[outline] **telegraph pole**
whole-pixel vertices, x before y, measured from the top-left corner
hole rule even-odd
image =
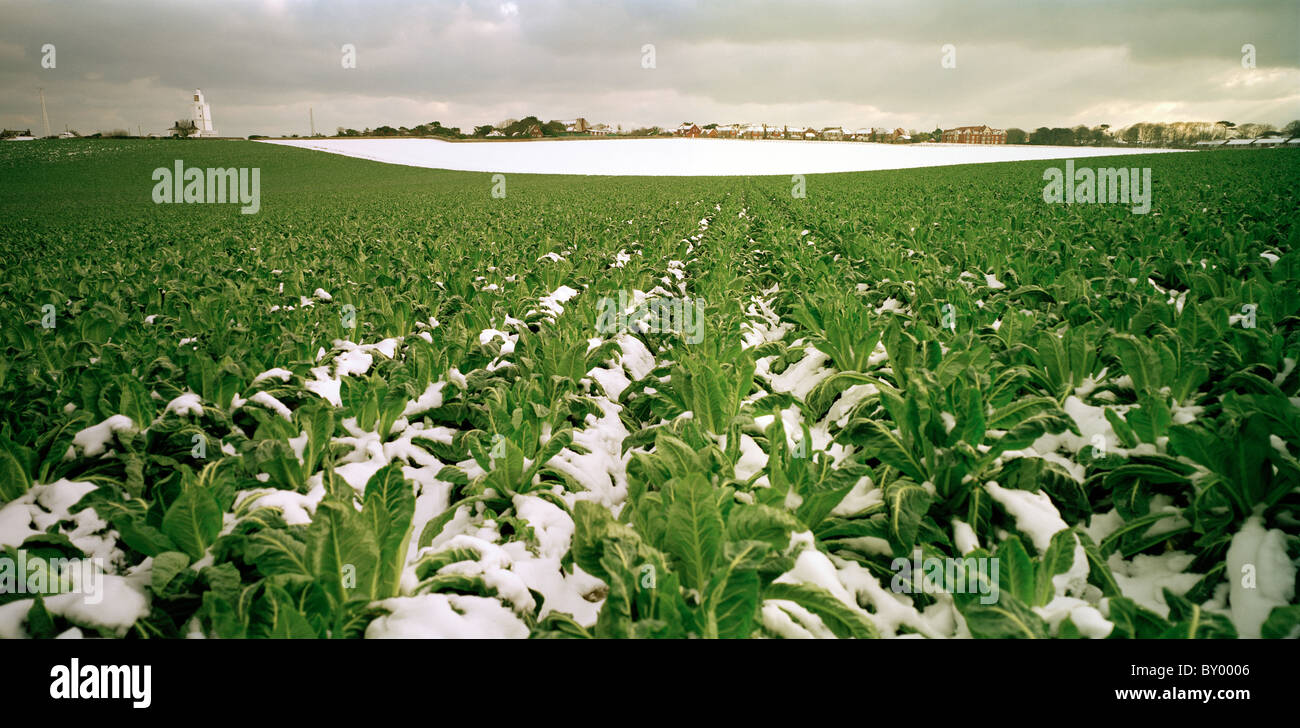
[[[316,134],[314,124],[314,113],[313,109],[309,105],[309,115],[311,130],[311,135],[313,138]]]
[[[40,95],[45,132],[46,137],[50,137],[50,131],[47,111],[43,92],[43,88],[38,89]]]

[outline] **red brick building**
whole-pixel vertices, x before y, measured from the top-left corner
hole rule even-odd
[[[980,126],[966,126],[945,130],[942,135],[942,142],[947,143],[972,144],[1006,144],[1006,131],[1001,129],[994,129],[986,125]]]

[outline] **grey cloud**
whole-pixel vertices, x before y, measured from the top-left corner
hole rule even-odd
[[[1134,122],[1125,115],[1197,113],[1280,124],[1299,116],[1300,4],[1160,0],[1146,3],[937,2],[774,2],[535,0],[460,2],[235,2],[199,5],[156,2],[55,4],[28,1],[9,4],[0,34],[0,125],[30,125],[40,115],[34,88],[45,86],[54,125],[69,123],[83,131],[137,123],[155,131],[186,115],[188,90],[203,87],[220,131],[229,134],[304,132],[306,106],[316,107],[318,127],[417,124],[434,118],[462,126],[497,121],[497,114],[581,115],[630,124],[674,124],[685,118],[827,125],[992,123],[1007,126]],[[1242,43],[1256,46],[1258,68],[1248,84],[1239,78]],[[39,68],[40,45],[57,43],[58,69]],[[358,69],[341,69],[339,48],[349,42],[358,49]],[[940,68],[940,45],[957,46],[958,68]],[[641,44],[656,44],[657,69],[640,68]],[[1112,118],[1082,119],[1096,109]]]

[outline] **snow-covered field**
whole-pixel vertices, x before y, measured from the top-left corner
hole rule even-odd
[[[459,143],[430,139],[326,139],[322,140],[277,140],[267,142],[294,146],[383,162],[419,167],[488,172],[599,175],[686,176],[804,174],[880,170],[991,162],[1099,157],[1143,153],[1160,153],[1178,150],[1077,147],[931,144],[897,145],[871,143],[768,140],[650,139],[561,140],[530,142],[489,142]]]

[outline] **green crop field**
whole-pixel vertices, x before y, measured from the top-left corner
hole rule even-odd
[[[0,143],[0,546],[25,572],[0,576],[0,636],[235,637],[1212,637],[1296,635],[1296,559],[1300,554],[1300,152],[1282,149],[1082,159],[1079,165],[1150,167],[1154,186],[1148,215],[1121,204],[1046,204],[1043,172],[1064,160],[808,176],[805,197],[792,195],[792,178],[595,178],[451,172],[396,166],[250,141],[98,141]],[[152,171],[174,165],[260,169],[260,210],[243,215],[237,204],[154,204]],[[103,568],[52,588],[35,589],[61,559],[92,559]]]

